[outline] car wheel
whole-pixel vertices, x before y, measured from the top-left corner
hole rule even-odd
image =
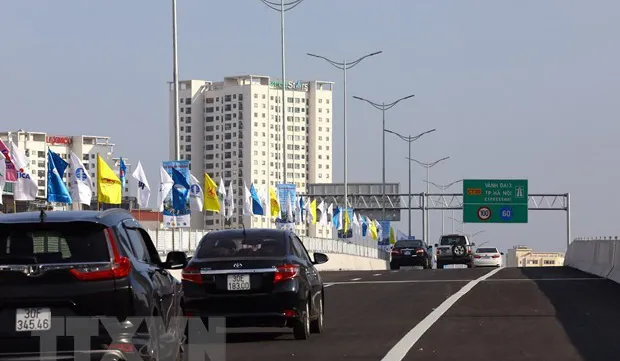
[[[307,301],[305,305],[305,309],[299,320],[298,319],[293,328],[294,338],[298,340],[307,340],[310,336],[310,314],[309,301]]]
[[[437,262],[436,265],[437,269],[443,269],[444,265],[442,262]]]
[[[316,320],[311,321],[310,328],[311,333],[320,333],[323,331],[324,315],[323,298],[323,294],[321,293],[319,297],[318,309],[317,311],[318,315]]]

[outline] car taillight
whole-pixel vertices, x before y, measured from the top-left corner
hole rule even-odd
[[[117,241],[111,228],[106,228],[105,231],[106,238],[109,243],[112,250],[112,260],[109,265],[99,266],[95,266],[75,268],[70,270],[72,275],[79,280],[84,281],[96,281],[105,280],[120,279],[128,276],[131,270],[131,264],[128,258],[120,256],[120,254]]]
[[[183,269],[182,274],[182,281],[185,281],[193,283],[202,284],[203,282],[203,278],[199,268],[192,267],[187,267]]]
[[[481,256],[479,255],[474,255],[474,258],[481,258]]]
[[[418,249],[417,248],[416,253],[424,253],[424,250],[422,249]]]
[[[299,273],[299,266],[297,265],[289,264],[288,264],[276,267],[276,271],[274,277],[274,283],[275,283],[291,279],[297,277]]]
[[[393,254],[399,254],[401,253],[399,249],[392,249],[391,252]]]
[[[499,255],[493,255],[492,258],[498,258],[501,256]]]

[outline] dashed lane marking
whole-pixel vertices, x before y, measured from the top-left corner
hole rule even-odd
[[[360,278],[355,278],[351,279],[351,281],[358,281],[362,279]]]
[[[373,276],[381,276],[381,274],[379,273],[375,273],[377,274],[373,274]]]
[[[463,296],[481,281],[485,280],[492,276],[502,269],[498,268],[476,279],[471,281],[436,308],[424,319],[412,329],[383,357],[381,361],[402,361],[409,351],[428,329],[452,306]]]

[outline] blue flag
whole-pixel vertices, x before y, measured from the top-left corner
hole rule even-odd
[[[66,185],[63,180],[64,173],[69,164],[64,160],[58,154],[53,152],[48,147],[47,196],[47,201],[50,202],[72,204],[72,200]]]
[[[250,190],[252,202],[252,210],[254,215],[264,215],[264,210],[256,190],[253,184],[252,183]]]
[[[121,182],[123,188],[125,187],[126,183],[126,166],[122,157],[120,158],[119,173],[119,178]]]
[[[175,168],[171,168],[171,177],[174,183],[173,185],[172,192],[173,209],[177,211],[184,211],[186,208],[187,200],[189,195],[189,191],[191,187],[186,178],[180,171]]]
[[[335,207],[334,210],[333,216],[332,223],[337,229],[340,227],[339,217],[340,209],[339,207]]]

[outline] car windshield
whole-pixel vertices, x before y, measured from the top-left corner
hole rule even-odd
[[[286,254],[286,247],[283,239],[266,237],[249,237],[239,239],[235,238],[219,238],[206,236],[201,242],[196,254],[196,258],[228,258],[249,257],[253,258],[270,257],[284,257]]]
[[[476,252],[479,253],[498,253],[498,250],[495,248],[478,248]]]
[[[110,256],[106,238],[101,226],[93,223],[79,222],[70,222],[66,223],[16,224],[2,225],[0,232],[0,264],[40,264],[63,263],[106,262],[110,260]]]
[[[466,239],[464,236],[460,236],[456,235],[458,236],[443,236],[441,239],[440,245],[449,245],[451,246],[457,244],[466,245]]]
[[[394,245],[394,248],[413,248],[422,247],[422,241],[420,240],[399,240],[401,241],[397,241]]]

